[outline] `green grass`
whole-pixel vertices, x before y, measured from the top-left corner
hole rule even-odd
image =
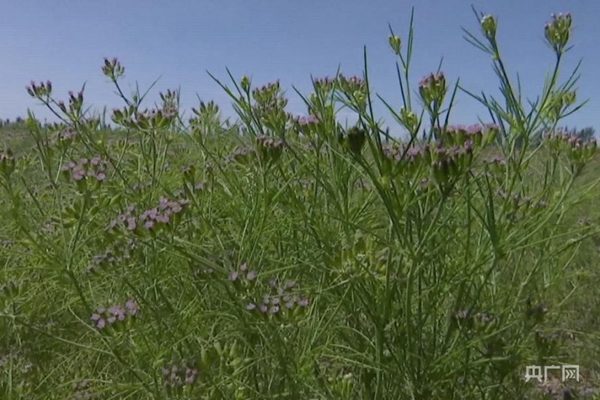
[[[404,107],[400,112],[389,109],[411,139],[389,138],[371,110],[375,95],[369,91],[367,53],[364,77],[315,80],[314,92],[303,98],[313,119],[298,119],[284,111],[287,100],[277,83],[255,89],[247,77],[229,87],[218,81],[232,98],[240,123],[224,128],[216,104],[202,103],[190,122],[179,119],[177,91],[163,94],[160,113],[144,113],[139,92],[130,100],[119,89],[124,69],[117,60],[106,60],[104,70],[121,94],[126,106],[111,116],[121,128],[109,131],[83,111],[83,94],[72,96],[67,106],[56,101],[49,84],[31,86],[30,93],[64,120],[61,124],[42,127],[31,113],[20,133],[4,126],[0,162],[0,391],[2,399],[172,399],[494,399],[549,398],[540,384],[524,381],[526,366],[580,365],[581,382],[561,382],[558,374],[549,383],[556,392],[564,386],[589,398],[600,382],[598,320],[600,220],[596,209],[598,174],[595,142],[572,142],[554,135],[533,146],[527,139],[540,130],[554,131],[563,117],[579,107],[570,101],[576,73],[561,84],[558,72],[571,19],[563,16],[552,22],[548,37],[558,60],[537,103],[528,108],[520,102],[499,53],[494,19],[483,18],[480,48],[492,55],[505,101],[477,98],[490,109],[491,124],[465,129],[448,126],[454,93],[468,93],[457,85],[453,93],[442,73],[424,78],[416,93],[410,86],[411,29],[406,46],[392,33],[390,43],[398,59]],[[344,129],[335,119],[340,107],[350,108],[360,116],[356,126]]]

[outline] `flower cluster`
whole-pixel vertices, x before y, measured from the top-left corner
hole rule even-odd
[[[226,163],[235,162],[241,164],[246,164],[253,160],[256,155],[256,152],[254,148],[250,146],[245,147],[241,147],[237,146],[233,151],[227,158]]]
[[[162,376],[166,387],[172,389],[181,388],[185,386],[192,386],[197,381],[198,373],[198,368],[190,362],[184,361],[180,363],[173,363],[162,368]]]
[[[422,165],[429,165],[432,169],[433,178],[439,183],[445,182],[451,177],[457,177],[467,168],[471,165],[473,154],[473,140],[467,139],[460,145],[456,144],[450,147],[442,145],[442,142],[438,142],[434,145],[427,143],[414,143],[409,146],[394,143],[393,145],[383,147],[383,155],[394,165],[406,167],[408,171],[414,171]]]
[[[322,94],[325,96],[331,92],[334,89],[335,85],[335,80],[330,77],[325,77],[323,78],[317,78],[313,79],[313,83],[314,87],[317,92]]]
[[[63,150],[68,148],[71,144],[72,143],[77,140],[78,136],[77,131],[74,130],[70,128],[68,128],[60,131],[57,136],[59,145]]]
[[[200,100],[200,106],[199,110],[195,108],[191,109],[195,117],[190,117],[189,122],[192,126],[199,127],[201,126],[204,127],[220,125],[220,116],[219,106],[213,101],[205,102]]]
[[[545,27],[545,36],[547,41],[557,54],[562,54],[565,50],[570,38],[572,25],[572,17],[570,13],[565,14],[559,13],[558,15],[554,14],[551,15],[552,21],[548,22]]]
[[[85,158],[81,158],[77,163],[71,162],[63,166],[61,170],[65,176],[71,178],[77,182],[83,182],[88,180],[88,178],[93,180],[98,183],[104,181],[106,178],[106,167],[108,163],[107,161],[98,156],[94,156],[92,159]]]
[[[365,111],[367,104],[367,86],[365,80],[359,77],[355,76],[348,78],[341,74],[338,77],[338,84],[341,91],[349,102],[349,106],[356,111]]]
[[[576,165],[580,166],[593,159],[597,150],[597,142],[595,138],[584,140],[583,138],[560,131],[556,132],[544,132],[544,140],[549,144],[550,148],[555,151],[565,151],[569,159]]]
[[[181,199],[177,201],[173,201],[161,196],[158,206],[147,210],[142,213],[139,218],[141,223],[143,223],[144,227],[151,230],[155,225],[159,224],[165,225],[169,224],[172,219],[180,214],[189,204],[189,200],[185,199]]]
[[[279,314],[286,311],[291,312],[297,309],[300,310],[309,306],[310,302],[309,298],[305,296],[301,296],[293,293],[292,290],[297,287],[297,283],[295,281],[289,280],[282,284],[276,279],[271,279],[269,283],[272,293],[265,294],[260,302],[248,302],[246,306],[247,311],[258,312],[262,314],[273,315]]]
[[[69,110],[72,114],[76,116],[80,116],[81,110],[83,106],[84,94],[83,89],[76,94],[72,91],[68,91],[69,99]],[[67,112],[67,108],[63,102],[59,100],[58,104],[59,108],[65,113]]]
[[[394,142],[390,144],[384,144],[382,149],[384,157],[388,160],[394,163],[399,163],[406,159],[410,152],[413,157],[422,156],[429,153],[429,145],[426,143],[422,144],[414,143],[408,147],[402,143],[398,142]]]
[[[281,157],[282,151],[285,145],[284,141],[280,139],[277,139],[264,136],[256,137],[256,142],[258,154],[262,160],[268,163],[275,162]]]
[[[496,139],[500,131],[499,125],[493,124],[486,124],[488,125],[474,124],[476,125],[464,126],[459,125],[457,126],[450,126],[442,131],[441,140],[444,144],[451,145],[464,145],[466,141],[471,140],[474,146],[478,147],[483,145],[484,146],[493,143]]]
[[[123,226],[127,231],[138,232],[138,228],[142,226],[151,232],[155,231],[158,228],[165,227],[178,222],[182,214],[187,208],[190,203],[189,199],[183,198],[174,201],[164,197],[160,197],[158,206],[144,211],[139,216],[135,216],[136,205],[129,205],[124,213],[120,214],[117,218],[111,220],[106,229],[109,231],[114,229],[118,226]]]
[[[276,82],[268,84],[260,88],[255,89],[251,92],[255,102],[256,103],[252,106],[253,112],[258,120],[267,128],[276,131],[284,128],[287,121],[287,114],[285,111],[288,101],[284,96],[281,90],[279,81]]]
[[[237,270],[231,272],[229,276],[229,280],[235,283],[248,282],[252,282],[256,281],[257,277],[257,273],[251,269],[249,272],[247,263],[243,263]]]
[[[142,111],[136,111],[131,107],[124,110],[114,109],[112,117],[113,122],[128,128],[144,130],[165,128],[170,126],[177,116],[178,112],[176,108],[171,107],[167,107],[160,109],[146,109]]]
[[[585,140],[582,138],[568,133],[563,131],[557,131],[555,132],[545,132],[543,136],[546,141],[552,145],[557,146],[562,146],[562,149],[568,149],[597,148],[597,143],[595,139]]]
[[[91,261],[85,271],[89,274],[97,274],[110,265],[121,261],[130,259],[132,251],[136,249],[137,245],[135,239],[130,239],[128,238],[125,244],[118,246],[115,245],[101,253],[93,256]]]
[[[364,94],[366,90],[366,83],[364,79],[357,76],[353,76],[348,78],[342,74],[338,74],[338,79],[339,87],[343,93],[350,97],[356,96],[356,93],[360,93]]]
[[[126,230],[131,231],[135,230],[137,227],[137,223],[136,218],[133,214],[136,209],[136,205],[135,204],[131,205],[128,205],[124,213],[121,214],[116,218],[110,221],[110,222],[106,228],[106,230],[110,230],[115,229],[119,225],[125,225]]]
[[[118,80],[120,77],[124,75],[125,69],[121,64],[117,58],[113,58],[112,61],[105,57],[104,60],[104,65],[102,66],[102,70],[103,74],[109,78],[114,81]]]
[[[258,108],[264,111],[275,110],[283,110],[287,104],[287,100],[282,96],[280,83],[277,79],[277,81],[273,83],[269,83],[259,88],[255,88],[252,93],[253,98],[257,104]]]
[[[449,177],[457,177],[462,173],[464,169],[469,167],[471,163],[473,155],[473,141],[468,140],[461,146],[456,145],[451,148],[447,148],[440,146],[435,146],[432,165],[434,178],[440,183],[446,182]]]
[[[291,114],[287,117],[291,123],[291,129],[298,133],[310,138],[316,136],[318,128],[321,122],[320,118],[312,114],[305,116],[296,116]]]
[[[37,84],[33,81],[31,81],[29,86],[26,87],[27,93],[32,97],[36,98],[40,98],[44,97],[46,98],[50,96],[52,92],[52,84],[48,79],[48,81]]]
[[[173,90],[169,89],[164,93],[159,94],[163,103],[162,110],[163,113],[168,116],[175,116],[178,114],[179,106],[179,102],[180,94],[178,90]]]
[[[135,299],[132,298],[127,300],[124,305],[113,305],[108,308],[101,307],[97,308],[90,318],[90,319],[94,324],[97,329],[102,330],[110,326],[118,326],[117,324],[125,322],[129,318],[136,317],[139,313],[139,308]]]
[[[420,81],[419,86],[419,92],[424,103],[428,106],[435,102],[439,106],[443,101],[447,92],[447,88],[445,76],[441,71],[439,73],[427,75]]]
[[[300,127],[305,127],[314,126],[320,123],[321,122],[319,118],[316,116],[311,114],[307,116],[291,116],[292,121]]]

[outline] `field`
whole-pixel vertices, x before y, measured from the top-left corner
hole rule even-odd
[[[161,92],[162,106],[145,110],[142,93],[126,96],[119,86],[125,69],[117,59],[106,59],[101,69],[122,96],[124,107],[111,112],[112,129],[100,116],[86,113],[85,92],[71,93],[66,103],[55,99],[51,82],[33,83],[27,88],[32,98],[49,106],[63,122],[42,125],[32,113],[23,121],[4,124],[0,131],[0,398],[7,399],[489,399],[592,398],[600,396],[600,277],[598,273],[600,237],[597,142],[561,133],[561,118],[580,107],[575,101],[576,74],[562,78],[558,72],[571,29],[571,16],[559,15],[548,24],[546,36],[558,59],[536,103],[523,105],[499,55],[494,17],[482,17],[479,46],[491,56],[505,99],[477,98],[490,109],[490,123],[466,126],[452,125],[451,105],[458,88],[449,87],[441,71],[424,77],[415,89],[410,72],[411,33],[405,42],[392,33],[389,46],[397,54],[404,109],[390,112],[407,134],[402,139],[389,137],[371,108],[376,95],[369,90],[367,52],[364,76],[314,79],[314,92],[306,95],[307,116],[289,115],[286,97],[278,83],[255,86],[247,76],[221,85],[229,93],[239,117],[235,123],[224,123],[217,104],[203,101],[188,121],[181,118],[177,91]],[[341,106],[360,116],[355,126],[342,126],[335,117]],[[554,367],[543,383],[525,377],[531,366]],[[578,380],[561,377],[563,365],[578,365]]]

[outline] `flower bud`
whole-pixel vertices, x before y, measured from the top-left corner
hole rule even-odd
[[[405,126],[410,132],[414,132],[419,124],[419,120],[417,115],[413,112],[412,111],[408,111],[406,108],[402,108],[401,111],[402,122],[403,122]]]
[[[389,44],[392,49],[396,55],[400,55],[401,45],[401,38],[397,36],[393,35],[392,34],[389,38]]]
[[[487,15],[482,18],[481,22],[481,26],[484,33],[486,37],[489,41],[495,40],[497,25],[495,18],[491,15]]]
[[[422,79],[419,84],[419,92],[424,102],[428,105],[434,102],[441,104],[445,97],[447,91],[446,82],[444,74],[441,72],[435,74],[431,74]]]
[[[366,135],[364,130],[358,127],[353,127],[349,129],[346,138],[349,150],[356,155],[360,154],[366,140]]]
[[[559,15],[552,14],[552,21],[547,23],[545,27],[545,36],[547,41],[557,54],[561,54],[565,49],[570,38],[572,22],[572,18],[570,14],[557,14]]]
[[[243,91],[247,93],[249,93],[251,84],[250,79],[246,76],[244,76],[241,81],[241,86]]]

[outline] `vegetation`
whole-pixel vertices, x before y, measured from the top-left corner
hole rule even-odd
[[[3,399],[496,399],[593,396],[599,370],[598,267],[599,222],[592,204],[597,199],[596,144],[590,134],[573,135],[558,129],[563,118],[584,105],[576,103],[577,70],[565,80],[558,73],[571,35],[571,15],[555,15],[544,30],[557,59],[540,96],[526,104],[511,80],[496,40],[496,20],[480,14],[481,39],[467,32],[467,39],[490,56],[502,88],[503,100],[452,86],[440,70],[423,78],[414,92],[410,70],[413,34],[412,21],[406,44],[392,31],[388,43],[397,56],[403,108],[389,112],[408,134],[401,140],[389,136],[373,112],[366,51],[363,77],[314,78],[314,92],[302,96],[308,110],[307,116],[290,115],[279,82],[256,88],[247,76],[229,86],[214,78],[231,97],[240,120],[224,124],[217,104],[202,101],[189,122],[181,119],[178,90],[161,93],[162,106],[143,110],[144,93],[125,96],[120,85],[125,69],[117,59],[105,60],[101,71],[112,80],[125,105],[111,114],[115,129],[84,109],[84,90],[70,94],[67,102],[54,99],[51,82],[32,83],[27,92],[54,112],[61,122],[42,125],[31,112],[21,124],[4,126],[0,165],[0,239],[0,392]],[[489,109],[490,121],[469,127],[450,125],[452,104],[459,93],[473,96]],[[525,378],[527,366],[559,366],[567,363],[580,366],[580,379],[561,382],[560,369],[543,384]],[[343,128],[335,117],[340,108],[352,109],[359,116],[357,125]],[[533,140],[535,132],[545,132],[540,141]]]

